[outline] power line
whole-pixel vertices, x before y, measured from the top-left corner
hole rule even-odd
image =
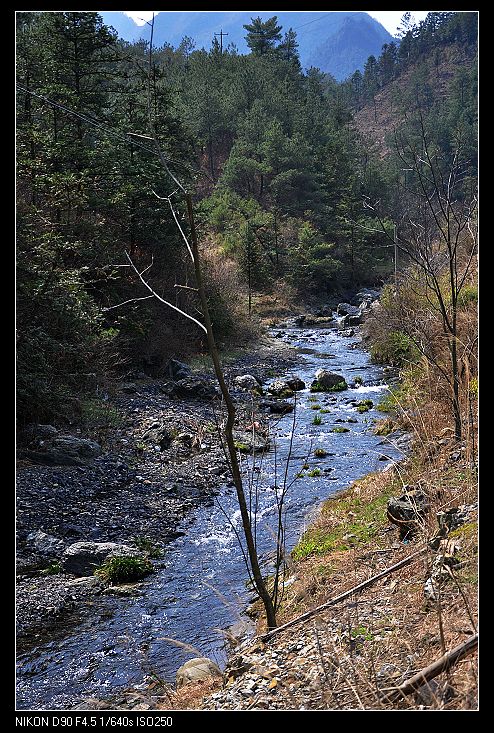
[[[314,19],[292,29],[294,30],[298,30],[298,29],[322,19],[327,16],[331,14],[335,11],[331,11],[326,13],[319,17]]]
[[[139,142],[119,133],[108,127],[83,114],[79,113],[51,100],[43,95],[39,94],[20,85],[16,86],[24,92],[44,101],[52,106],[76,117],[104,131],[109,135],[138,147],[153,155],[159,155],[156,151],[151,149]]]

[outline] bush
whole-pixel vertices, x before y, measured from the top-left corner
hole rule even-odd
[[[460,292],[458,296],[457,303],[458,308],[462,309],[474,304],[478,303],[478,290],[476,285],[465,285]]]
[[[407,363],[416,361],[419,356],[418,351],[409,336],[402,331],[395,330],[377,336],[371,346],[370,350],[372,361],[378,364],[385,364],[400,367]]]
[[[116,584],[133,582],[141,579],[153,571],[153,565],[148,559],[135,556],[116,556],[106,560],[100,567],[94,571],[95,575],[112,584]]]

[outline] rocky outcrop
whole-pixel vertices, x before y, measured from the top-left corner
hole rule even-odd
[[[398,497],[393,497],[388,500],[387,509],[387,514],[388,520],[399,527],[401,539],[417,530],[429,508],[429,499],[426,493],[421,489],[406,485],[404,488],[404,493]]]
[[[143,553],[127,545],[110,542],[99,543],[82,541],[73,544],[66,548],[62,556],[62,567],[65,572],[78,576],[88,576],[93,575],[95,569],[107,559],[113,557],[120,556],[145,557]]]
[[[168,363],[164,371],[165,375],[174,380],[179,380],[188,378],[192,375],[192,371],[190,367],[186,364],[175,359],[171,359]]]
[[[211,659],[204,657],[190,659],[178,669],[176,676],[177,689],[190,682],[195,682],[212,677],[222,678],[222,674],[220,669]]]

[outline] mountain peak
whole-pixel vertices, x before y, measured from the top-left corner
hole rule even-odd
[[[292,28],[296,31],[301,63],[303,67],[315,66],[332,75],[340,82],[358,69],[362,70],[369,55],[380,55],[382,45],[395,40],[381,24],[364,11],[334,11],[321,14],[311,11],[163,11],[155,17],[154,37],[157,47],[166,43],[177,47],[185,35],[193,38],[197,47],[209,50],[215,33],[222,31],[228,34],[225,40],[227,44],[234,43],[241,54],[249,53],[245,40],[246,31],[243,26],[254,17],[260,17],[264,21],[275,14],[284,31]],[[139,26],[123,12],[105,11],[100,13],[105,23],[114,27],[122,39],[132,41],[149,37],[149,25]]]

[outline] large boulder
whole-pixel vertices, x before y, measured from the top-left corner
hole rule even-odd
[[[252,430],[237,430],[239,431],[234,431],[233,436],[236,447],[242,453],[261,453],[267,451],[270,446],[270,441],[268,437],[260,433],[255,429],[253,434]]]
[[[397,497],[393,497],[388,500],[387,509],[387,516],[388,520],[399,527],[401,539],[417,530],[429,508],[429,499],[426,493],[422,489],[409,486],[405,486],[403,495]]]
[[[111,542],[100,543],[88,541],[82,541],[73,544],[66,548],[62,556],[62,566],[64,571],[81,577],[93,575],[95,569],[103,563],[108,558],[119,556],[145,557],[143,553],[136,549],[123,544]]]
[[[267,399],[260,402],[260,407],[269,409],[270,412],[276,414],[286,414],[294,411],[294,407],[293,403],[280,399]]]
[[[295,392],[303,390],[307,387],[305,383],[299,376],[295,375],[290,377],[286,381],[286,383],[290,389]]]
[[[186,364],[182,362],[175,359],[171,359],[168,363],[165,369],[165,375],[169,377],[174,380],[179,380],[188,378],[192,375],[192,371],[190,367]]]
[[[278,379],[273,382],[267,387],[267,391],[274,396],[279,397],[288,397],[293,396],[294,391],[286,380]]]
[[[310,387],[312,392],[337,391],[347,389],[348,386],[343,375],[338,373],[331,372],[324,369],[318,369],[315,374],[315,380]]]
[[[58,431],[55,427],[49,424],[27,424],[21,434],[22,439],[30,442],[35,441],[39,443],[43,441],[51,439],[57,435]]]
[[[339,303],[337,307],[337,316],[345,316],[347,315],[352,316],[361,316],[360,310],[358,306],[354,306],[349,303]]]
[[[174,396],[189,398],[211,399],[218,395],[216,387],[204,379],[196,377],[188,377],[179,380],[174,383],[169,393]]]
[[[254,376],[249,374],[244,375],[236,376],[233,381],[235,386],[240,389],[249,391],[255,389],[260,389],[260,384],[258,380]]]
[[[102,451],[101,446],[94,441],[70,435],[63,435],[53,439],[52,444],[53,448],[68,455],[72,455],[86,459],[94,458],[100,455]]]
[[[218,666],[210,659],[205,657],[191,659],[184,663],[178,670],[176,676],[176,681],[177,689],[188,683],[197,681],[213,677],[222,678],[222,673]]]
[[[61,435],[48,442],[43,442],[43,451],[33,451],[29,450],[23,451],[23,455],[34,462],[46,465],[54,465],[81,466],[86,464],[90,460],[100,455],[102,452],[101,446],[94,441],[70,435]]]

